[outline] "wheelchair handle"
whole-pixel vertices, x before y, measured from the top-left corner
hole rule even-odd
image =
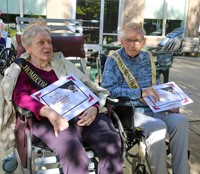
[[[109,96],[108,98],[107,96],[107,103],[108,103],[114,106],[122,106],[133,107],[132,103],[131,102],[130,98],[122,96],[120,97],[114,98]]]

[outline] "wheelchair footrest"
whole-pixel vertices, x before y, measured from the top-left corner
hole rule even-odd
[[[33,147],[35,154],[33,155],[34,159],[34,163],[33,165],[36,172],[37,170],[37,174],[49,174],[56,173],[63,174],[62,170],[62,166],[60,166],[59,161],[59,157],[55,156],[55,155],[52,151],[46,150],[42,150],[42,149],[37,147]],[[89,174],[95,174],[96,172],[95,168],[96,168],[97,161],[95,157],[94,153],[91,149],[87,148],[86,147],[86,152],[89,159],[89,167],[88,165]]]

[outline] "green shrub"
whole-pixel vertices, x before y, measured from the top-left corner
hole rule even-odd
[[[11,38],[15,36],[17,31],[16,30],[15,28],[9,27],[10,28],[6,27],[5,30],[6,32],[7,30],[8,34]]]

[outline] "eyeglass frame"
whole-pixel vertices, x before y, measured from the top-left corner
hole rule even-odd
[[[126,37],[123,37],[124,41],[129,45],[131,45],[131,43],[134,43],[136,45],[140,45],[144,39],[145,38],[138,40],[127,39]]]

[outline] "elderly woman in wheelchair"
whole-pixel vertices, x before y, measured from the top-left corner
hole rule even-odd
[[[34,72],[43,80],[50,84],[65,76],[70,73],[72,73],[76,76],[97,95],[99,96],[100,102],[95,104],[87,109],[81,114],[69,121],[49,107],[32,98],[30,95],[39,90],[35,84],[37,80],[29,78],[23,69],[18,66],[21,62],[13,63],[6,71],[4,78],[1,83],[1,96],[3,96],[1,105],[1,113],[4,117],[1,121],[1,125],[7,121],[10,122],[10,129],[13,129],[15,118],[14,119],[15,109],[13,105],[29,110],[33,113],[32,125],[30,129],[33,136],[40,139],[43,142],[58,155],[65,174],[71,173],[88,174],[88,166],[89,162],[83,144],[87,144],[95,153],[99,159],[98,166],[98,173],[107,174],[119,174],[123,173],[123,163],[121,151],[121,142],[120,138],[108,116],[104,114],[106,109],[104,106],[106,98],[109,94],[109,92],[90,81],[84,74],[69,61],[67,61],[61,53],[53,53],[52,44],[51,42],[50,31],[43,20],[39,18],[39,20],[28,25],[25,29],[22,35],[22,42],[26,52],[21,56]],[[15,132],[20,133],[17,129],[19,124],[23,121],[17,112],[17,114]],[[6,136],[9,134],[13,135],[13,130],[10,130],[10,132],[2,137],[2,141],[8,141]],[[17,149],[23,148],[24,142],[16,144]],[[5,109],[7,109],[6,113],[2,113]],[[15,137],[10,137],[11,141]]]

